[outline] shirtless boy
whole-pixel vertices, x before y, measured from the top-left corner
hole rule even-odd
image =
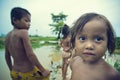
[[[6,62],[9,68],[11,75],[12,79],[15,80],[42,80],[40,79],[44,80],[47,80],[47,78],[50,73],[50,72],[43,67],[38,60],[32,49],[29,38],[28,31],[30,27],[31,18],[31,14],[25,9],[18,7],[16,7],[11,10],[11,22],[13,26],[14,27],[12,31],[9,32],[6,38],[5,51],[5,56]],[[11,57],[12,55],[13,60],[13,64],[12,62]]]
[[[107,51],[111,54],[109,55],[113,54],[115,47],[115,37],[113,29],[111,24],[106,17],[100,14],[94,13],[87,13],[83,15],[76,21],[76,22],[72,28],[72,40],[71,38],[72,45],[76,52],[75,53],[76,56],[73,58],[70,64],[71,69],[72,71],[71,80],[120,80],[120,73],[111,66],[103,59],[102,58],[105,54],[106,51],[109,50]]]

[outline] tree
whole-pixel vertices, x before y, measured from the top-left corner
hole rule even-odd
[[[62,13],[60,13],[57,15],[56,15],[52,13],[51,14],[53,23],[48,25],[51,26],[52,31],[55,35],[59,35],[56,37],[59,39],[62,26],[63,28],[64,22],[65,20],[66,22],[66,17],[69,15],[66,15],[61,12]]]

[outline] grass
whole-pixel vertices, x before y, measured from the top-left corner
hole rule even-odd
[[[37,37],[33,36],[35,37],[30,37],[30,41],[32,45],[33,48],[37,48],[42,46],[45,45],[57,45],[57,43],[50,43],[49,41],[56,41],[57,42],[57,39],[54,37]],[[43,43],[39,43],[42,42],[43,41]]]
[[[119,54],[120,54],[120,49],[115,49],[114,53]]]
[[[57,41],[56,37],[47,37],[37,36],[39,37],[35,36],[31,36],[30,39],[31,44],[33,48],[35,48],[45,45],[56,45],[55,43],[51,43],[48,41]],[[5,47],[5,38],[4,37],[0,37],[0,49],[4,49]],[[43,41],[45,42],[40,44],[41,41]]]
[[[4,49],[5,47],[5,38],[4,37],[0,37],[0,49]]]
[[[30,37],[30,41],[33,48],[37,48],[42,46],[45,45],[57,45],[57,43],[51,43],[48,41],[57,41],[56,37],[46,37],[38,36],[40,37],[35,36],[31,36],[33,37]],[[0,49],[4,49],[5,47],[5,38],[4,37],[0,37]],[[42,41],[44,41],[44,43],[39,43]]]

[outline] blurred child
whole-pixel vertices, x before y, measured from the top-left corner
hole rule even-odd
[[[113,53],[115,49],[115,35],[111,24],[106,17],[100,14],[94,13],[87,13],[83,15],[77,20],[72,28],[71,33],[72,33],[71,40],[72,46],[75,50],[75,54],[76,56],[72,58],[70,65],[71,71],[72,69],[71,80],[120,80],[120,74],[110,65],[103,59],[102,58],[105,54],[107,50],[111,54],[109,55],[113,54]]]
[[[13,30],[8,33],[6,38],[5,47],[5,56],[6,62],[10,71],[12,79],[15,80],[49,80],[48,77],[50,73],[50,72],[43,67],[38,60],[32,49],[30,42],[29,35],[28,36],[28,31],[30,27],[31,18],[31,14],[25,9],[18,7],[16,7],[11,10],[11,22],[14,28],[13,29]],[[13,64],[11,60],[11,59],[11,55],[13,59]]]
[[[70,41],[71,39],[70,30],[69,26],[65,24],[63,27],[61,32],[63,36],[60,43],[63,50],[62,51],[62,74],[63,80],[67,79],[66,78],[68,66],[71,55],[71,45]]]

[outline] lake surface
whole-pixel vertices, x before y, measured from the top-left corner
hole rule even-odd
[[[33,49],[35,54],[36,54],[37,57],[41,64],[46,68],[52,71],[51,75],[52,73],[51,77],[50,75],[51,80],[54,78],[58,78],[59,77],[59,79],[54,79],[57,80],[63,80],[60,78],[61,76],[61,71],[60,70],[62,69],[58,69],[55,67],[60,67],[61,65],[61,53],[57,50],[55,46],[44,46],[39,48]],[[4,50],[0,50],[0,80],[12,80],[9,73],[10,73],[6,63],[5,60],[5,56],[4,55],[5,51]],[[51,66],[51,61],[53,63]]]

